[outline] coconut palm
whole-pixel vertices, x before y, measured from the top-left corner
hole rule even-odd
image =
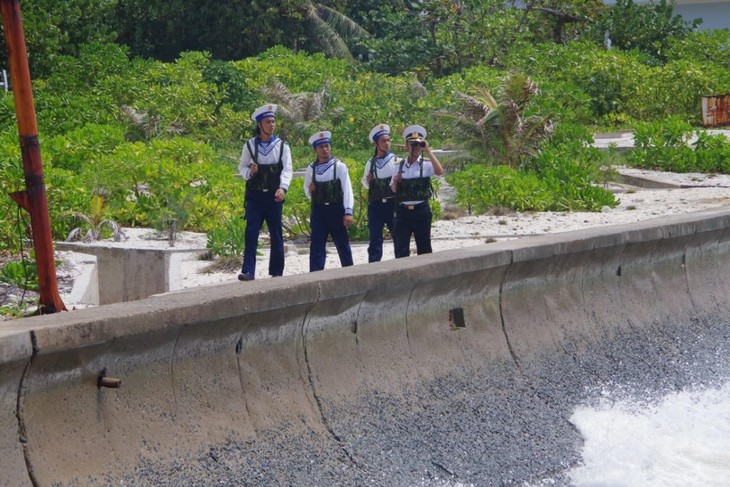
[[[138,140],[149,141],[164,134],[171,135],[180,135],[184,132],[184,128],[177,122],[173,122],[164,126],[160,115],[150,115],[146,112],[137,110],[133,107],[126,105],[120,105],[120,118],[129,124],[129,130],[127,136],[130,140],[134,141]]]
[[[278,105],[277,114],[289,123],[280,128],[281,135],[292,143],[299,139],[306,139],[312,131],[319,130],[317,123],[326,114],[330,117],[336,117],[342,112],[342,108],[328,108],[328,94],[329,90],[327,82],[318,92],[307,92],[293,93],[279,80],[262,89],[265,97]]]
[[[504,81],[496,98],[485,86],[477,87],[471,95],[460,92],[455,93],[461,104],[461,109],[453,112],[438,112],[437,115],[444,124],[443,128],[452,144],[466,153],[465,160],[486,160],[491,163],[519,167],[538,153],[541,143],[548,138],[553,129],[553,122],[550,117],[528,114],[530,109],[539,90],[536,84],[527,76],[521,73],[512,73]]]
[[[353,60],[352,54],[345,41],[352,36],[369,36],[368,32],[353,20],[341,13],[323,4],[307,1],[301,7],[305,21],[311,29],[308,29],[312,41],[319,46],[329,56]]]
[[[85,242],[92,242],[97,241],[101,238],[103,229],[106,227],[110,230],[115,241],[119,241],[126,237],[120,225],[107,217],[108,211],[106,204],[107,198],[103,189],[96,189],[92,194],[89,203],[89,213],[75,212],[74,216],[83,222],[82,226],[72,229],[65,241],[81,240]],[[81,235],[85,229],[86,233]]]

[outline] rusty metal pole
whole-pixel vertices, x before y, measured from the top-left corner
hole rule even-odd
[[[52,240],[37,127],[27,55],[19,2],[18,0],[0,0],[0,8],[8,54],[9,66],[13,91],[26,186],[26,190],[14,193],[10,195],[20,206],[30,213],[32,234],[37,266],[40,292],[40,303],[39,310],[41,314],[52,313],[66,309],[59,295],[55,265]]]

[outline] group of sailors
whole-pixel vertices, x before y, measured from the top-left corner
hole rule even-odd
[[[443,175],[443,168],[426,141],[427,131],[421,125],[411,125],[403,131],[407,152],[406,158],[400,158],[391,151],[391,130],[387,124],[379,124],[370,131],[369,139],[374,146],[374,155],[367,161],[361,183],[368,191],[368,227],[369,233],[368,262],[381,261],[383,254],[383,230],[387,227],[391,235],[396,259],[410,255],[410,239],[414,238],[418,255],[432,252],[430,232],[432,217],[429,201],[433,195],[431,177]],[[238,169],[246,183],[245,202],[245,246],[243,262],[239,280],[246,281],[255,279],[258,240],[264,221],[268,227],[270,242],[269,276],[282,276],[284,269],[284,248],[282,222],[282,209],[292,178],[292,158],[288,144],[275,135],[277,105],[268,103],[256,109],[251,116],[256,125],[256,135],[244,144]],[[331,155],[332,132],[320,131],[308,138],[316,157],[315,161],[308,165],[305,172],[304,192],[311,202],[309,272],[321,270],[325,267],[327,238],[332,237],[342,267],[354,265],[347,229],[353,222],[354,193],[346,164]]]

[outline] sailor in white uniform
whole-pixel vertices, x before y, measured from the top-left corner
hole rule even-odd
[[[244,257],[241,272],[237,278],[243,282],[255,279],[257,246],[259,236],[264,220],[269,230],[270,244],[269,275],[282,277],[284,269],[284,253],[282,223],[282,212],[283,204],[292,176],[292,161],[289,146],[274,134],[276,126],[275,113],[277,108],[276,104],[266,104],[256,109],[250,116],[257,126],[256,130],[257,136],[248,140],[244,145],[240,159],[239,171],[246,183],[245,204],[245,217],[246,221]]]
[[[386,226],[392,237],[393,231],[395,194],[390,187],[391,178],[397,171],[401,159],[391,152],[390,126],[386,124],[378,124],[369,132],[369,139],[375,146],[374,155],[366,162],[364,174],[361,180],[362,185],[368,189],[368,225],[369,235],[368,262],[377,262],[382,259],[383,249],[383,230]]]
[[[354,197],[347,166],[341,161],[331,156],[331,132],[321,131],[311,136],[309,140],[316,154],[316,160],[308,166],[305,173],[304,190],[307,198],[311,200],[310,226],[311,230],[310,243],[310,272],[324,269],[326,260],[326,244],[328,235],[332,236],[342,267],[354,265],[347,230],[353,221]]]
[[[408,152],[408,157],[400,162],[398,170],[391,180],[391,189],[396,193],[396,205],[394,227],[395,258],[406,257],[410,255],[410,237],[414,237],[418,255],[432,252],[431,239],[431,233],[432,213],[428,202],[433,196],[433,190],[431,184],[431,177],[443,175],[443,168],[438,160],[432,152],[426,139],[427,133],[424,127],[417,125],[411,125],[404,130],[403,134]],[[424,160],[423,154],[424,150],[429,158]]]

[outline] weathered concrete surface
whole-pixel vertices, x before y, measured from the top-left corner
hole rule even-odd
[[[711,385],[727,379],[729,370],[730,211],[711,211],[636,224],[527,239],[279,279],[221,285],[151,297],[140,301],[17,321],[4,328],[0,369],[4,462],[0,482],[6,485],[38,484],[262,485],[418,485],[443,479],[478,485],[517,485],[550,477],[563,482],[566,469],[577,462],[582,438],[567,420],[577,404],[597,400],[603,388],[615,386],[642,398],[694,384]],[[122,379],[120,389],[97,389],[98,375]]]
[[[15,486],[31,485],[25,462],[24,448],[26,440],[22,411],[22,403],[18,411],[18,398],[22,393],[24,372],[29,365],[32,352],[31,335],[23,331],[18,332],[0,328],[0,393],[0,457],[2,461],[2,474],[0,474],[0,485]]]

